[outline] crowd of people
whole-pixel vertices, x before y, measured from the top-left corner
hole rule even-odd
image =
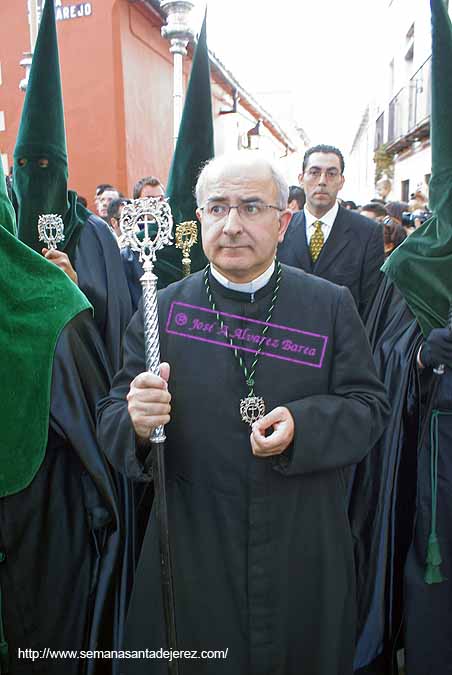
[[[428,382],[432,368],[452,364],[452,341],[448,329],[434,329],[426,340],[420,342],[415,319],[393,286],[388,294],[380,268],[385,260],[385,215],[395,205],[371,202],[359,211],[340,204],[337,196],[344,183],[344,158],[336,147],[319,144],[305,152],[298,190],[289,189],[277,168],[258,154],[240,153],[211,160],[201,171],[196,189],[203,248],[210,266],[166,288],[159,296],[161,376],[145,372],[142,306],[133,293],[119,222],[123,205],[131,201],[108,183],[97,186],[95,200],[98,218],[84,209],[85,226],[74,255],[42,249],[43,278],[58,266],[71,281],[66,289],[77,317],[62,316],[48,381],[50,419],[45,451],[29,486],[3,500],[6,530],[28,518],[30,509],[42,510],[43,531],[34,523],[24,529],[21,544],[33,558],[33,535],[44,549],[45,576],[59,568],[63,590],[35,634],[22,630],[8,581],[3,580],[5,633],[14,653],[11,673],[28,672],[16,655],[25,646],[51,645],[55,650],[91,648],[101,654],[136,654],[136,659],[64,663],[64,672],[145,673],[151,667],[143,655],[167,647],[161,592],[159,541],[148,456],[152,429],[166,425],[169,514],[179,647],[213,653],[223,644],[229,654],[223,662],[183,663],[183,673],[298,673],[300,668],[313,674],[388,673],[395,655],[372,646],[382,638],[380,627],[372,633],[375,595],[381,600],[391,579],[404,574],[402,567],[376,554],[389,537],[381,484],[388,459],[405,457],[408,431],[395,443],[392,433],[408,393],[393,392],[389,381],[401,373],[379,354],[395,338],[388,326],[402,315],[411,332],[408,351],[415,348],[417,374]],[[92,228],[96,233],[103,268],[121,259],[109,283],[94,271],[100,262],[80,244]],[[132,198],[164,198],[164,187],[156,177],[146,177],[136,182]],[[169,325],[173,303],[198,309],[190,318],[192,334]],[[39,576],[29,582],[38,617],[52,592]],[[247,399],[262,395],[262,414],[248,419],[238,412]],[[92,273],[82,290],[94,306],[94,324],[77,290],[86,268]],[[274,351],[246,348],[241,335],[255,336],[258,324],[260,339]],[[14,232],[14,212],[9,208],[5,184],[2,227]],[[42,506],[49,492],[51,513],[58,512],[59,528]],[[155,660],[150,672],[167,673],[167,660]],[[206,347],[203,331],[222,335]],[[48,673],[63,672],[57,660],[45,666]],[[368,462],[374,473],[363,482],[361,472]],[[98,441],[91,435],[98,406]],[[20,205],[20,179],[11,186]],[[70,528],[60,514],[72,511]],[[39,266],[39,257],[30,249],[29,257]],[[405,378],[413,359],[405,357]],[[388,622],[397,614],[385,606]],[[108,312],[109,296],[117,302]],[[416,542],[408,541],[405,557]],[[385,452],[380,468],[374,463]]]
[[[138,179],[134,185],[131,197],[127,197],[110,183],[102,183],[96,186],[93,202],[98,216],[106,221],[115,237],[119,247],[131,293],[133,309],[136,310],[141,294],[141,286],[139,281],[142,271],[137,254],[132,252],[123,238],[120,227],[120,219],[123,206],[131,203],[132,199],[148,197],[163,199],[165,194],[165,186],[156,176],[148,176]],[[420,190],[411,195],[410,202],[390,201],[375,197],[367,203],[360,206],[353,201],[341,199],[336,192],[335,199],[342,208],[358,213],[382,226],[385,259],[413,232],[431,215],[425,195]],[[299,212],[303,212],[306,202],[306,194],[302,185],[290,185],[287,207],[294,214],[296,223]],[[86,206],[88,201],[79,195],[77,199]]]

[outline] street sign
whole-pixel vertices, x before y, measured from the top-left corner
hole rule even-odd
[[[72,19],[91,16],[93,12],[92,2],[84,2],[68,4],[63,4],[62,0],[56,0],[55,5],[56,21]]]
[[[70,0],[54,0],[55,4],[55,13],[57,21],[68,20],[91,16],[93,13],[93,1],[77,2],[70,2]],[[31,2],[35,2],[37,7],[37,11],[38,23],[40,19],[45,0],[31,0]]]

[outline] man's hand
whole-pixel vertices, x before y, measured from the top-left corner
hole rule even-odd
[[[251,444],[253,455],[260,457],[266,457],[283,453],[293,440],[295,427],[293,418],[289,410],[284,407],[277,407],[252,425]],[[273,431],[269,436],[265,436],[265,432],[273,426]]]
[[[48,260],[53,263],[65,272],[70,279],[78,286],[78,278],[76,273],[66,253],[55,249],[42,248],[42,255]]]
[[[436,367],[442,363],[452,369],[452,332],[447,328],[438,328],[431,331],[420,351],[419,358],[420,362],[423,367]]]
[[[170,404],[171,396],[169,392],[167,383],[169,378],[170,368],[169,363],[161,363],[160,368],[160,376],[147,372],[139,374],[131,383],[129,392],[127,396],[129,414],[136,434],[142,440],[149,440],[152,430],[161,425],[166,425],[170,420]]]

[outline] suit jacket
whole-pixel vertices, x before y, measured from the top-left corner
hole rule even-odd
[[[312,264],[306,236],[306,223],[304,210],[293,215],[283,242],[279,245],[278,256],[280,262],[296,267],[337,284],[348,287],[352,294],[362,320],[366,318],[373,298],[382,276],[380,270],[384,260],[383,226],[340,206],[331,231],[316,262]]]

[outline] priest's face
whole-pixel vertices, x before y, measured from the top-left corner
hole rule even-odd
[[[239,165],[221,169],[208,177],[204,186],[201,206],[197,211],[197,215],[201,222],[204,253],[215,268],[229,280],[236,283],[246,283],[255,279],[268,269],[275,257],[277,245],[283,240],[291,215],[290,211],[279,208],[277,188],[268,167],[262,163],[253,167]]]

